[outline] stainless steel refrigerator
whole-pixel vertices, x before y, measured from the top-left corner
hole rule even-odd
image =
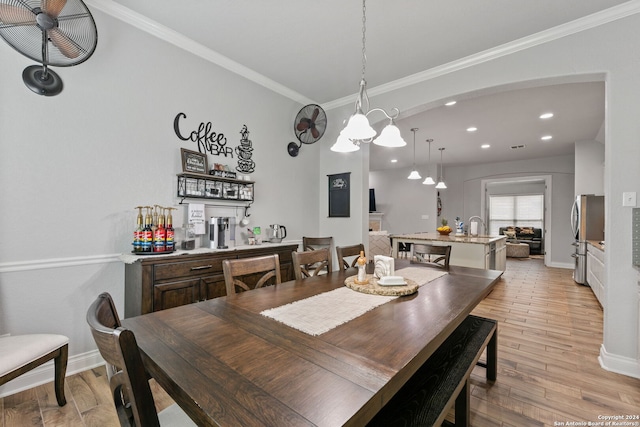
[[[571,210],[571,222],[572,232],[575,240],[572,245],[574,246],[575,250],[572,256],[575,260],[575,266],[573,276],[575,282],[581,284],[586,284],[586,263],[587,241],[590,240],[599,242],[604,240],[604,196],[586,195],[578,195]]]

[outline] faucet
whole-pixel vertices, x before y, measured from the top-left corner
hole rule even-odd
[[[471,236],[471,223],[474,219],[479,221],[483,228],[483,230],[486,229],[486,226],[483,220],[480,216],[472,216],[469,218],[468,225],[468,235]]]

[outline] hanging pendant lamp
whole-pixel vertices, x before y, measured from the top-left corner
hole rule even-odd
[[[378,108],[370,109],[369,101],[366,89],[365,70],[366,72],[366,0],[362,0],[362,72],[359,90],[355,103],[355,112],[349,119],[336,142],[331,148],[332,151],[341,152],[349,152],[359,150],[361,142],[372,142],[378,145],[388,147],[402,147],[407,145],[395,123],[395,119],[399,117],[399,110],[393,107],[392,114],[388,114],[385,110]],[[367,116],[374,111],[380,111],[386,116],[389,122],[382,131],[378,138],[373,139],[377,133],[371,126]],[[355,148],[347,146],[352,144]]]
[[[410,128],[413,133],[413,167],[412,171],[408,177],[408,179],[414,180],[418,179],[422,179],[419,173],[416,168],[415,161],[415,145],[416,147],[415,140],[415,134],[418,129],[419,128]]]
[[[441,152],[440,169],[440,173],[439,180],[435,188],[438,189],[446,189],[447,187],[443,179],[443,175],[442,156],[442,152],[446,149],[444,148],[439,148],[440,154]]]
[[[436,184],[432,177],[431,176],[430,172],[431,156],[430,157],[431,149],[431,143],[434,139],[427,139],[428,145],[428,154],[428,170],[427,175],[428,175],[423,182],[423,184],[428,185],[432,185]]]

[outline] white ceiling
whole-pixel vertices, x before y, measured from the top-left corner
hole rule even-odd
[[[114,0],[115,3],[133,11],[136,19],[142,19],[147,27],[165,27],[207,48],[221,65],[237,70],[267,86],[281,88],[298,102],[325,105],[340,105],[353,101],[361,77],[362,23],[362,2],[353,0],[279,0],[275,2],[252,0],[146,0]],[[371,0],[367,3],[366,22],[367,83],[369,89],[493,49],[515,41],[551,33],[562,28],[595,25],[619,15],[621,10],[638,0],[495,0],[487,1],[467,0],[445,1],[423,0]],[[596,139],[604,120],[604,85],[588,83],[521,90],[471,97],[450,108],[440,107],[403,119],[400,128],[409,145],[396,151],[400,160],[395,167],[412,162],[412,127],[421,128],[416,134],[416,155],[423,163],[427,158],[426,139],[433,138],[432,158],[438,155],[436,147],[444,146],[444,165],[486,162],[572,153],[574,141]],[[383,155],[372,148],[372,170],[389,167],[387,152]],[[548,109],[557,115],[549,121],[543,122],[536,118]],[[87,4],[106,10],[107,0],[87,0]],[[538,138],[547,132],[553,135],[553,141],[542,143]],[[480,130],[471,136],[463,130],[474,124]],[[492,145],[491,151],[479,151],[479,145],[486,142]],[[523,150],[511,150],[504,147],[526,145]]]

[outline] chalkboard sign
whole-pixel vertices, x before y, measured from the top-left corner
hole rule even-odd
[[[183,172],[206,174],[209,172],[208,169],[207,158],[206,154],[201,153],[181,148],[182,164]]]
[[[342,174],[328,175],[329,213],[329,217],[350,217],[350,173],[340,173]]]

